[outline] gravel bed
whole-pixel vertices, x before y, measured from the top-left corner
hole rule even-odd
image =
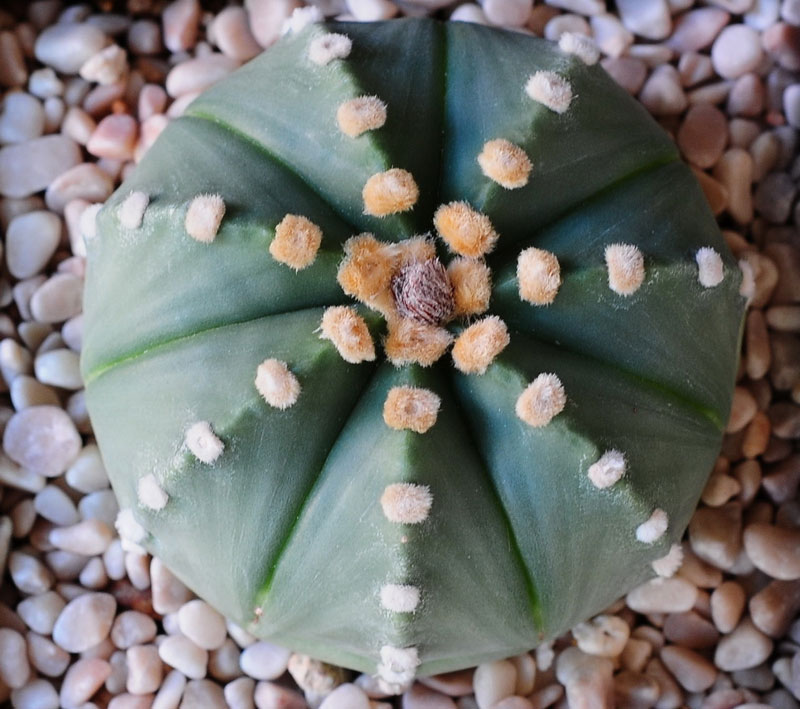
[[[0,701],[20,709],[223,707],[355,709],[543,709],[547,707],[603,707],[721,709],[800,709],[800,234],[798,130],[800,126],[800,0],[483,0],[481,5],[434,0],[318,0],[315,11],[298,0],[247,0],[245,7],[193,0],[83,3],[11,0],[0,4],[0,228],[4,266],[0,278],[0,571]],[[517,657],[418,681],[399,698],[382,696],[375,681],[257,640],[192,595],[161,562],[122,539],[132,520],[120,516],[86,414],[78,365],[82,331],[83,237],[92,235],[94,213],[164,129],[202,91],[277,40],[283,28],[320,16],[365,20],[386,19],[406,13],[494,24],[556,40],[566,31],[593,36],[607,71],[651,112],[672,136],[694,171],[745,274],[751,296],[738,383],[723,448],[681,548],[675,547],[658,580],[647,582],[558,641]]]

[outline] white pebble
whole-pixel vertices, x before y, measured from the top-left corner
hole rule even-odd
[[[53,485],[49,485],[37,493],[34,499],[34,507],[38,514],[57,525],[65,526],[75,524],[79,521],[78,512],[75,505],[68,495],[60,488]]]
[[[260,53],[262,49],[250,30],[246,10],[237,6],[228,6],[216,15],[209,29],[214,38],[214,42],[225,55],[240,61],[247,61]]]
[[[630,635],[630,628],[624,620],[616,616],[606,615],[599,615],[587,622],[578,624],[571,630],[580,650],[588,654],[603,657],[618,657],[622,652]]]
[[[56,273],[32,293],[30,304],[31,313],[35,320],[46,323],[53,323],[62,322],[80,313],[82,308],[83,279],[68,273]]]
[[[51,406],[40,406],[26,409],[15,414],[7,423],[3,438],[3,448],[10,458],[33,473],[50,477],[61,474],[77,458],[82,442],[73,422],[62,409]]]
[[[116,602],[113,596],[107,593],[87,593],[76,598],[68,603],[57,619],[53,631],[53,639],[58,646],[70,653],[82,652],[98,644],[107,637],[114,619],[116,608]]]
[[[609,14],[601,14],[591,17],[590,22],[594,40],[603,53],[611,57],[618,57],[624,54],[633,43],[634,37],[624,26],[616,16]]]
[[[81,199],[91,202],[103,202],[110,196],[114,188],[113,179],[98,165],[91,163],[82,163],[64,172],[49,185],[45,193],[45,202],[48,209],[58,213],[63,213],[67,204],[74,199]]]
[[[150,573],[152,586],[152,595],[153,607],[156,612],[163,615],[169,613],[177,612],[183,604],[190,600],[193,593],[155,556],[151,561]]]
[[[8,225],[5,238],[6,254],[6,261],[10,272],[15,278],[22,279],[34,276],[42,270],[55,252],[62,236],[62,223],[57,215],[43,210],[37,210],[14,217]]]
[[[524,26],[530,16],[533,5],[533,0],[483,0],[482,7],[486,17],[491,24],[503,27],[520,27]]]
[[[31,94],[44,99],[61,95],[64,91],[64,84],[58,77],[51,67],[38,69],[31,73],[28,84],[28,90]]]
[[[17,607],[17,612],[31,630],[42,635],[50,635],[56,620],[66,604],[62,597],[53,591],[30,596],[21,601]]]
[[[517,669],[508,659],[480,664],[476,669],[473,678],[473,687],[477,704],[480,709],[489,709],[501,700],[514,694],[517,678]]]
[[[108,488],[109,484],[107,474],[96,443],[89,443],[83,448],[75,461],[67,470],[65,476],[67,483],[74,489],[85,494],[99,491]]]
[[[199,647],[186,637],[178,635],[166,637],[158,647],[159,656],[168,665],[178,670],[187,677],[191,679],[201,679],[205,677],[208,659],[207,651]]]
[[[136,645],[140,645],[152,642],[156,636],[157,628],[153,619],[146,614],[133,610],[129,610],[122,613],[116,617],[110,632],[110,638],[116,647],[125,650]]]
[[[240,658],[240,667],[244,673],[257,680],[269,680],[276,679],[286,671],[290,654],[288,649],[274,645],[265,641],[258,641],[244,649]]]
[[[0,114],[0,144],[20,143],[40,137],[44,131],[45,115],[41,102],[35,97],[27,93],[21,92],[12,92],[5,96]]]
[[[231,709],[254,709],[254,696],[256,684],[252,678],[246,677],[240,677],[225,685],[224,690],[224,694],[225,700]],[[264,706],[269,707],[268,703]]]
[[[201,7],[198,0],[175,0],[166,7],[162,14],[164,45],[172,52],[178,52],[192,48],[196,42],[201,14]]]
[[[64,349],[56,349],[37,356],[34,362],[34,369],[37,379],[43,383],[66,389],[75,390],[82,388],[83,383],[80,371],[79,356],[75,351]]]
[[[13,689],[20,688],[26,684],[30,675],[30,667],[27,655],[27,649],[25,639],[21,634],[9,628],[0,628],[0,680],[7,686]]]
[[[28,647],[30,660],[33,667],[43,674],[50,677],[58,677],[63,674],[70,662],[70,655],[43,636],[31,632],[27,634]]]
[[[100,590],[106,586],[109,580],[106,571],[103,561],[100,557],[94,557],[89,560],[81,571],[78,578],[80,585],[88,589]]]
[[[659,40],[666,38],[670,33],[672,25],[668,4],[666,0],[617,0],[616,5],[623,23],[628,30],[646,39]]]
[[[35,43],[34,52],[35,56],[41,63],[49,66],[61,73],[69,75],[77,73],[85,62],[108,43],[108,37],[98,28],[86,23],[73,23],[67,22],[52,25],[40,33]]]
[[[43,190],[62,173],[80,163],[82,158],[78,144],[64,135],[48,135],[21,143],[0,148],[0,196],[22,198]]]
[[[155,645],[140,645],[128,648],[126,656],[128,671],[126,686],[127,691],[133,694],[142,695],[158,690],[163,677],[162,664],[158,649]]]
[[[53,573],[37,558],[29,554],[13,550],[8,557],[8,569],[14,584],[20,591],[30,594],[40,594],[49,590],[54,582]]]
[[[368,22],[386,20],[394,16],[397,12],[397,8],[393,3],[388,0],[346,0],[347,8],[357,21]]]
[[[95,657],[80,659],[70,666],[64,678],[60,693],[60,704],[65,709],[80,709],[97,691],[111,674],[111,666],[106,660]]]
[[[186,677],[177,670],[172,670],[165,678],[157,694],[154,699],[151,709],[177,709],[187,683]]]
[[[56,548],[78,554],[91,555],[102,554],[108,546],[113,536],[112,531],[106,523],[97,519],[87,519],[68,527],[57,527],[51,530],[48,539]]]
[[[112,490],[108,489],[104,489],[90,493],[82,497],[78,504],[78,509],[80,514],[83,519],[96,519],[105,523],[109,528],[113,528],[119,511],[118,503]]]
[[[124,50],[116,44],[112,44],[90,57],[81,67],[79,71],[81,77],[87,81],[107,85],[112,84],[123,78],[128,69],[127,56]]]
[[[697,600],[698,590],[692,583],[681,577],[657,578],[646,582],[630,591],[626,597],[626,602],[629,608],[639,613],[681,613],[691,610]]]
[[[209,650],[217,649],[224,643],[226,636],[225,619],[205,601],[197,599],[184,604],[178,612],[178,625],[182,633],[188,637],[200,647]]]
[[[165,86],[167,92],[171,97],[176,98],[203,90],[224,78],[239,67],[240,61],[223,54],[216,53],[187,60],[176,65],[167,76]]]
[[[327,696],[319,706],[319,709],[370,709],[370,702],[368,697],[361,688],[351,683],[346,683],[340,685],[329,694]]]
[[[735,79],[749,72],[756,70],[760,64],[763,56],[760,34],[754,29],[746,25],[734,24],[724,28],[712,45],[711,56],[714,68],[719,75],[726,79]]]
[[[76,142],[81,145],[86,145],[96,127],[96,122],[88,113],[81,108],[76,106],[72,106],[67,110],[61,127],[62,133]]]
[[[11,705],[16,709],[59,709],[59,699],[58,694],[52,684],[44,679],[34,679],[23,687],[16,689],[11,692]]]
[[[109,578],[113,580],[121,580],[125,575],[125,568],[124,564],[125,554],[121,539],[113,539],[102,556],[106,572]]]

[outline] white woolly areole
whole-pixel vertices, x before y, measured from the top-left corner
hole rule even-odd
[[[147,533],[143,526],[135,519],[133,512],[130,508],[122,508],[118,513],[115,522],[115,527],[121,539],[131,542],[138,545],[146,538]]]
[[[202,462],[208,464],[212,464],[220,456],[224,449],[224,444],[213,432],[208,421],[200,421],[191,425],[187,430],[185,436],[185,444],[194,455]]]
[[[587,65],[593,65],[597,63],[600,57],[600,51],[593,39],[583,34],[571,32],[564,32],[559,39],[559,47],[564,53],[572,54],[576,56]]]
[[[124,228],[131,229],[137,229],[141,226],[146,209],[149,204],[149,196],[141,191],[134,191],[128,195],[121,205],[118,212],[118,218],[120,223]]]
[[[745,259],[739,260],[739,266],[742,273],[742,279],[739,290],[739,294],[747,299],[747,305],[751,302],[755,295],[755,290],[756,286],[755,281],[755,275],[753,267],[751,263]]]
[[[85,241],[89,241],[97,236],[97,217],[98,213],[103,206],[103,203],[94,203],[85,208],[79,217],[79,229]]]
[[[722,260],[717,251],[709,247],[703,247],[696,252],[696,260],[698,267],[698,280],[703,287],[710,288],[717,286],[723,281],[724,275],[724,269]]]
[[[413,680],[420,662],[417,647],[399,648],[386,645],[380,649],[381,662],[377,665],[378,678],[392,685],[403,685]]]
[[[335,33],[328,33],[315,38],[310,42],[308,52],[309,60],[320,66],[326,65],[332,61],[338,59],[343,59],[348,57],[352,48],[352,42],[350,38],[343,34]]]
[[[322,13],[317,7],[313,6],[299,7],[294,9],[290,17],[283,21],[281,32],[282,36],[291,33],[296,34],[300,32],[308,25],[324,21],[324,17]]]
[[[525,186],[528,182],[532,164],[529,158],[522,148],[504,139],[499,138],[485,142],[477,160],[484,175],[503,187],[507,189],[515,189]]]
[[[608,273],[608,283],[611,290],[623,296],[628,296],[636,292],[643,283],[645,274],[644,259],[640,250],[635,245],[618,243],[605,246],[605,257]]]
[[[626,471],[626,461],[623,453],[615,449],[606,452],[593,464],[588,468],[588,476],[593,485],[599,489],[603,489],[611,486],[621,479],[624,475]]]
[[[206,194],[197,196],[191,201],[186,214],[184,225],[187,232],[192,238],[202,243],[211,243],[215,238],[225,212],[225,204],[222,197],[218,194]]]
[[[666,533],[668,526],[668,516],[664,510],[657,508],[653,512],[647,521],[639,525],[636,529],[636,537],[638,541],[648,544],[653,543],[659,539]]]
[[[561,284],[561,276],[560,267],[557,257],[551,252],[533,247],[529,247],[520,252],[517,262],[517,274],[519,293],[521,299],[535,305],[547,305],[553,302]]]
[[[381,605],[387,610],[398,613],[407,613],[414,612],[418,606],[420,598],[420,591],[416,586],[410,585],[386,584],[380,590]]]
[[[255,384],[257,389],[267,403],[271,406],[283,410],[293,405],[298,399],[301,389],[299,382],[293,373],[289,371],[287,363],[271,358],[262,362],[257,369]]]
[[[150,473],[139,479],[137,486],[137,496],[140,503],[144,506],[156,511],[163,509],[167,504],[169,497],[157,481],[154,474]]]
[[[517,400],[515,408],[516,413],[519,418],[533,427],[541,427],[546,425],[563,410],[566,404],[566,396],[564,388],[558,376],[552,373],[542,373],[528,385]]]
[[[379,500],[384,514],[389,521],[402,524],[418,524],[426,520],[429,514],[432,503],[432,495],[428,486],[410,483],[395,483],[387,486]]]
[[[673,544],[666,555],[651,562],[651,566],[656,574],[661,577],[666,578],[672,577],[676,573],[683,563],[683,550],[680,544]]]
[[[554,72],[544,71],[538,71],[530,76],[525,86],[525,91],[530,98],[559,114],[563,114],[569,107],[573,97],[571,86],[568,81]]]

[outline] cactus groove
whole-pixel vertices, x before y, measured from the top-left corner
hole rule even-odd
[[[87,244],[86,331],[82,365],[92,423],[122,509],[120,533],[161,557],[187,585],[249,631],[327,661],[375,674],[390,690],[416,677],[522,652],[588,618],[650,575],[675,573],[682,535],[719,449],[731,402],[744,307],[739,272],[692,176],[661,129],[596,65],[598,53],[588,40],[568,34],[559,45],[470,24],[408,19],[376,24],[314,25],[291,35],[196,100],[167,130],[97,216],[97,234]]]

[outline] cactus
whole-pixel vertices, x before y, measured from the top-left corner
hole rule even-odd
[[[97,234],[87,243],[86,331],[82,365],[93,426],[122,509],[117,525],[125,539],[158,555],[186,584],[252,633],[332,663],[376,674],[387,686],[517,653],[565,632],[653,574],[670,575],[680,562],[679,541],[717,454],[731,401],[745,299],[740,293],[742,278],[693,177],[667,136],[597,65],[597,51],[586,39],[566,34],[558,46],[530,37],[468,24],[409,19],[377,24],[314,25],[294,33],[197,99],[167,130],[97,216]]]

